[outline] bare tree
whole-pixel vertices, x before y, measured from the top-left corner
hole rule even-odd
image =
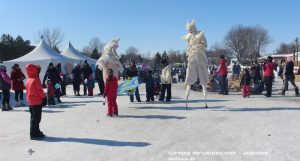
[[[267,30],[264,29],[258,26],[250,27],[244,26],[238,25],[240,26],[236,26],[232,27],[225,37],[225,44],[227,48],[231,53],[233,55],[237,57],[238,61],[251,61],[256,58],[260,56],[260,52],[271,42],[271,40],[268,34]]]
[[[144,59],[143,58],[139,52],[138,48],[131,46],[128,48],[127,49],[125,53],[126,58],[127,56],[127,63],[131,60],[135,60],[135,61],[138,65],[139,63],[143,63]]]
[[[58,50],[60,44],[63,42],[64,38],[64,33],[59,29],[61,28],[46,28],[40,31],[38,31],[38,34],[39,38],[44,38],[44,39],[48,44],[50,47],[56,50]]]
[[[249,33],[250,39],[250,45],[251,47],[249,48],[250,50],[248,54],[251,54],[249,55],[252,61],[260,57],[260,53],[269,43],[270,45],[271,40],[266,29],[261,28],[260,26],[255,26],[257,27],[251,27],[250,30],[250,35]]]
[[[104,45],[104,44],[100,39],[99,37],[94,37],[89,41],[89,45],[84,47],[83,46],[82,53],[90,57],[92,57],[93,54],[93,58],[96,58],[101,56]],[[97,50],[98,54],[98,55],[95,53]]]
[[[100,39],[99,37],[94,37],[90,40],[89,45],[89,46],[92,51],[96,49],[99,51],[102,51],[104,46],[104,44]]]
[[[221,55],[223,55],[227,58],[228,58],[232,57],[231,53],[224,47],[220,44],[216,43],[210,47],[212,48],[205,53],[207,53],[208,61],[209,59],[209,64],[214,65],[214,64],[218,64],[218,62],[220,58]],[[228,61],[230,60],[228,59],[227,59]]]
[[[180,50],[169,50],[168,53],[169,63],[184,63],[184,57],[182,53],[181,54]]]
[[[138,49],[132,46],[128,47],[130,48],[127,48],[125,53],[128,57],[130,60],[135,60],[136,62],[138,51]]]
[[[92,53],[90,47],[87,46],[83,48],[82,51],[83,54],[90,57]]]
[[[134,55],[138,54],[138,49],[136,47],[130,46],[131,47],[127,48],[126,53],[128,55],[133,55],[134,53]]]
[[[285,43],[281,43],[277,49],[276,50],[276,54],[286,54],[293,53],[296,47],[295,43],[287,43],[289,44]]]

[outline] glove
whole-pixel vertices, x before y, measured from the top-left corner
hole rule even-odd
[[[46,96],[43,100],[42,106],[46,106],[47,104],[47,98]]]
[[[103,98],[106,98],[106,95],[104,93]]]

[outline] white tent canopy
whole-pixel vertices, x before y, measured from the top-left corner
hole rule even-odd
[[[93,64],[95,65],[97,60],[90,58],[84,55],[73,47],[71,43],[69,42],[68,46],[61,54],[69,58],[74,59],[79,61],[81,65],[86,59],[89,64]]]
[[[71,65],[78,60],[71,59],[60,54],[55,51],[42,39],[35,49],[23,56],[13,60],[8,61],[4,61],[4,63],[9,71],[14,64],[18,63],[21,69],[22,69],[23,73],[26,73],[25,68],[26,64],[37,64],[41,66],[41,70],[40,77],[42,79],[49,64],[49,63],[53,63],[55,65],[59,63],[61,63],[62,68],[61,68],[63,73],[65,73],[69,74],[70,73],[65,71],[67,71],[66,67]]]

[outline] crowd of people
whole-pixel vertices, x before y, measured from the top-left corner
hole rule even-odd
[[[279,94],[281,95],[285,95],[285,91],[288,90],[288,86],[289,82],[293,85],[295,91],[295,95],[299,97],[299,91],[298,87],[295,83],[295,75],[293,71],[294,67],[294,63],[292,58],[282,58],[280,66],[279,71],[277,71],[277,64],[270,55],[260,65],[256,59],[251,65],[250,68],[246,68],[242,69],[238,63],[234,62],[232,69],[232,80],[236,81],[237,79],[240,83],[240,87],[242,90],[242,97],[249,97],[250,93],[261,94],[266,89],[266,93],[263,95],[267,97],[272,97],[272,85],[275,78],[274,72],[275,70],[283,81],[283,85],[282,90]],[[228,67],[224,55],[220,56],[218,69],[216,71],[219,80],[220,90],[219,94],[228,95],[228,81],[227,77],[228,71]]]
[[[61,72],[61,64],[54,65],[50,62],[42,81],[40,81],[39,76],[41,70],[40,66],[32,64],[26,65],[27,79],[17,63],[12,68],[8,76],[5,65],[0,65],[0,89],[3,95],[2,102],[2,111],[6,111],[13,110],[10,104],[10,90],[12,89],[15,94],[15,107],[25,106],[23,89],[26,89],[27,100],[31,116],[30,127],[30,133],[31,139],[38,139],[45,136],[38,127],[41,119],[42,106],[50,106],[61,102],[60,96],[66,95],[66,89],[67,83],[65,75]],[[93,96],[93,90],[95,86],[95,79],[98,83],[99,89],[99,96],[103,96],[106,100],[108,105],[107,116],[118,116],[118,106],[116,101],[117,97],[118,81],[119,77],[115,77],[113,69],[107,69],[107,78],[103,79],[103,72],[100,68],[96,67],[94,79],[93,74],[93,70],[86,60],[82,65],[75,65],[71,73],[71,77],[75,96],[80,96],[80,85],[83,85],[83,95]],[[272,97],[272,86],[274,79],[274,72],[277,66],[272,57],[268,57],[261,65],[256,61],[252,64],[250,68],[246,68],[242,69],[239,64],[234,63],[232,71],[232,75],[233,79],[240,80],[240,85],[243,90],[242,97],[250,97],[251,89],[255,89],[255,85],[263,83],[266,91],[265,96]],[[146,70],[146,77],[145,81],[146,91],[146,102],[154,101],[154,96],[157,92],[157,82],[158,84],[159,101],[171,101],[172,95],[171,96],[172,72],[172,67],[165,58],[162,62],[162,68],[159,83],[155,78],[156,73],[150,68]],[[282,91],[278,94],[285,95],[289,82],[293,85],[296,96],[300,96],[298,87],[295,83],[295,76],[293,72],[294,64],[291,58],[282,59],[278,73],[283,82]],[[227,80],[228,71],[227,62],[223,54],[219,61],[219,65],[217,69],[211,69],[211,75],[214,71],[218,74],[219,80],[220,90],[219,94],[228,95],[228,78]],[[127,80],[138,76],[137,68],[134,60],[132,60],[129,68],[125,71]],[[141,102],[139,88],[136,88],[129,96],[131,102],[134,102],[134,95],[137,102]],[[47,94],[44,93],[42,87],[47,88]],[[23,83],[26,78],[26,85]]]

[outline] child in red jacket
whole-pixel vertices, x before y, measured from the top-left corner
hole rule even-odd
[[[115,115],[113,116],[118,116],[118,106],[116,102],[117,94],[118,83],[118,79],[113,75],[113,70],[109,68],[107,72],[108,76],[106,79],[104,95],[104,98],[107,97],[108,107],[108,111],[107,116],[113,117],[111,116]]]
[[[41,82],[39,78],[39,74],[41,69],[39,65],[29,64],[27,65],[26,66],[26,70],[28,77],[27,81],[26,82],[26,87],[27,101],[29,106],[29,110],[31,115],[30,126],[30,139],[35,140],[43,138],[45,135],[40,131],[39,124],[41,120],[42,106],[46,106],[47,99],[45,94],[42,88]]]
[[[244,73],[241,79],[240,86],[244,87],[243,88],[243,92],[242,94],[244,98],[248,97],[249,99],[250,95],[250,90],[251,78],[249,72],[250,71],[246,68],[244,71]]]

